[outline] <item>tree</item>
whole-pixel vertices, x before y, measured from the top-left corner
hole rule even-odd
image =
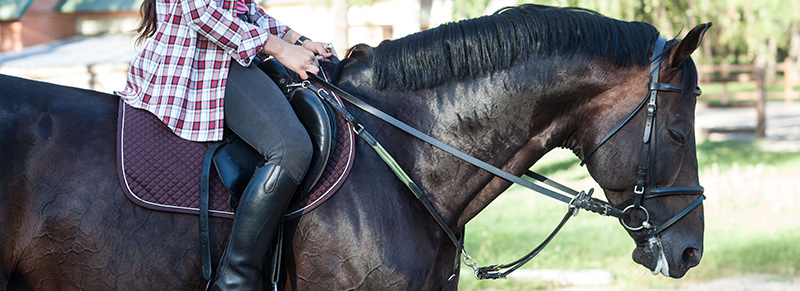
[[[349,45],[349,37],[348,12],[350,5],[348,0],[331,0],[331,7],[334,13],[334,22],[335,32],[333,42],[340,45],[345,46]]]

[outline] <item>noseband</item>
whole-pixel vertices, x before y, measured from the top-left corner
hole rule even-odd
[[[646,241],[668,228],[702,203],[705,198],[704,194],[704,188],[700,186],[686,187],[674,187],[658,188],[656,182],[655,175],[648,171],[655,166],[656,139],[656,104],[658,92],[661,91],[683,93],[683,88],[671,84],[659,82],[659,74],[662,54],[666,43],[666,39],[659,37],[654,48],[649,77],[649,92],[642,102],[618,125],[589,151],[580,164],[584,165],[594,153],[626,124],[646,105],[647,114],[643,138],[643,149],[637,173],[636,185],[634,187],[634,196],[615,207],[622,208],[623,216],[619,218],[625,228],[632,231],[638,231],[644,229],[649,231],[635,242],[641,243]],[[700,195],[695,201],[661,225],[656,225],[650,222],[650,214],[642,203],[646,199],[668,196],[671,195]],[[630,218],[635,211],[640,211],[646,216],[639,226],[630,226],[624,218]],[[693,92],[695,96],[701,96],[702,92],[699,87]]]
[[[554,231],[538,246],[528,254],[514,262],[507,264],[478,267],[477,262],[468,255],[463,245],[463,235],[457,236],[441,215],[433,206],[428,196],[403,170],[379,142],[344,108],[337,103],[326,91],[307,81],[299,85],[313,90],[347,121],[352,125],[356,132],[384,161],[396,175],[422,203],[425,208],[457,248],[464,256],[464,262],[474,270],[477,279],[492,279],[503,278],[529,261],[545,247],[571,216],[575,216],[580,209],[618,218],[627,229],[634,231],[645,229],[650,230],[637,240],[637,244],[647,241],[675,223],[694,209],[705,199],[703,187],[678,187],[656,188],[655,175],[649,174],[648,169],[655,165],[655,131],[656,103],[658,91],[683,92],[682,88],[671,84],[658,82],[661,56],[667,41],[659,36],[654,49],[650,74],[649,93],[633,112],[598,143],[583,159],[581,166],[607,141],[626,124],[647,104],[647,116],[643,140],[643,149],[633,197],[615,207],[604,201],[591,197],[593,190],[579,192],[528,170],[525,176],[552,187],[552,190],[502,170],[441,142],[415,129],[361,100],[321,78],[313,74],[309,77],[323,87],[335,93],[348,102],[395,127],[411,135],[460,159],[499,177],[568,204],[569,210]],[[642,203],[646,199],[655,198],[670,195],[699,195],[698,199],[661,225],[651,224],[649,213]],[[630,219],[635,211],[642,211],[646,217],[639,226],[631,226],[624,219]],[[448,278],[448,283],[454,278],[459,267],[459,256],[456,255],[452,275]],[[693,93],[698,96],[702,93],[698,87]]]

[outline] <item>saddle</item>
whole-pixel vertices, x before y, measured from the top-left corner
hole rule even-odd
[[[335,143],[336,122],[331,108],[311,91],[303,88],[293,89],[289,88],[290,82],[298,79],[295,74],[273,59],[260,63],[259,68],[267,74],[286,95],[288,100],[302,124],[306,129],[312,142],[313,148],[312,159],[304,179],[298,187],[298,192],[294,199],[303,198],[319,180],[331,156]],[[235,209],[244,190],[257,167],[262,165],[266,162],[260,154],[232,132],[228,131],[223,145],[214,152],[212,159],[223,183],[231,193],[230,204],[231,208]]]
[[[145,110],[135,109],[120,101],[120,111],[118,123],[118,166],[120,181],[126,196],[138,205],[149,209],[198,215],[204,207],[208,210],[208,214],[215,217],[232,218],[239,199],[256,168],[266,162],[261,155],[231,131],[226,130],[223,141],[211,143],[201,143],[184,140],[176,136],[156,117]],[[314,209],[330,197],[341,185],[352,167],[354,151],[353,132],[349,125],[340,117],[332,112],[328,105],[308,89],[289,87],[297,76],[272,58],[258,65],[286,94],[299,119],[308,132],[314,149],[311,164],[294,197],[285,217],[295,218]],[[336,72],[334,63],[325,63],[324,72]],[[208,196],[206,206],[198,193]]]

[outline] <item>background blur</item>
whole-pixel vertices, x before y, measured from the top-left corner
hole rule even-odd
[[[698,102],[696,129],[701,180],[708,198],[704,203],[706,218],[705,252],[701,264],[680,281],[653,275],[630,259],[633,243],[616,220],[588,214],[575,217],[538,257],[507,280],[478,282],[465,267],[459,285],[464,290],[520,290],[543,289],[586,290],[654,289],[659,290],[800,290],[800,176],[800,32],[800,0],[755,1],[751,0],[543,0],[532,3],[588,8],[617,19],[653,23],[666,38],[681,37],[698,23],[713,22],[699,50],[693,55],[701,75],[702,96]],[[0,0],[0,73],[106,92],[123,89],[128,65],[137,51],[130,31],[136,26],[140,0]],[[259,2],[270,14],[316,41],[332,41],[342,56],[347,48],[360,42],[375,46],[383,40],[396,38],[446,22],[493,13],[497,9],[522,2],[509,0],[267,0]],[[484,265],[510,261],[524,254],[541,241],[557,223],[565,209],[562,203],[513,187],[467,225],[466,247],[474,258]],[[577,189],[598,188],[570,151],[556,150],[536,164],[534,170]]]

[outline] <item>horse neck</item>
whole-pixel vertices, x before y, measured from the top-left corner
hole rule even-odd
[[[368,91],[360,94],[378,108],[443,142],[477,158],[519,176],[548,151],[565,143],[576,130],[587,108],[587,100],[613,85],[614,76],[597,63],[577,61],[573,59],[549,58],[515,66],[506,71],[491,73],[472,79],[443,85],[430,89],[402,92]],[[458,220],[459,228],[486,206],[511,184],[409,136],[398,132],[378,122],[366,125],[368,129],[381,128],[376,134],[414,180],[429,194],[434,205],[448,221]]]
[[[522,113],[518,115],[515,124],[521,127],[517,132],[525,132],[517,142],[511,146],[505,160],[496,160],[491,163],[515,175],[520,176],[549,151],[557,147],[568,148],[579,154],[580,146],[589,132],[585,130],[592,121],[592,115],[606,114],[610,111],[623,111],[613,105],[617,89],[622,84],[633,78],[640,69],[624,69],[602,60],[554,58],[535,60],[535,65],[525,67],[516,72],[515,82],[519,83],[520,90],[508,96],[527,100],[528,104],[517,107]],[[473,196],[467,197],[468,203],[459,212],[458,225],[463,226],[512,184],[504,179],[489,176],[488,182]],[[475,175],[480,175],[486,172],[479,172]]]

